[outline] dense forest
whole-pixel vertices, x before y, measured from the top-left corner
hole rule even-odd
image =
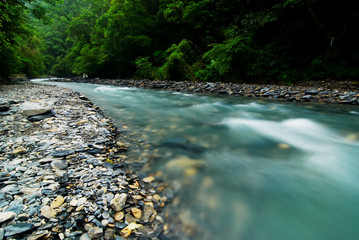
[[[350,79],[359,77],[359,36],[356,32],[359,26],[359,1],[353,0],[175,0],[0,0],[0,78],[6,79],[13,74],[23,73],[30,77],[45,75],[52,75],[60,77],[80,76],[85,73],[92,78],[139,78],[200,81],[277,81],[289,84],[304,79]]]

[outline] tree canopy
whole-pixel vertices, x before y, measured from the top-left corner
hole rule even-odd
[[[4,78],[13,73],[24,73],[31,76],[42,74],[49,74],[57,76],[76,76],[85,73],[90,77],[123,78],[140,78],[203,81],[264,81],[273,80],[289,83],[304,79],[338,79],[357,78],[359,74],[359,36],[355,33],[359,23],[359,2],[352,0],[198,0],[21,0],[6,1],[0,0],[0,73]]]

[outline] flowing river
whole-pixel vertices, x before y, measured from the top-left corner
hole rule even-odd
[[[169,208],[179,239],[274,240],[354,240],[359,238],[359,108],[350,106],[295,104],[269,100],[213,96],[88,84],[51,82],[45,83],[66,87],[86,95],[120,126],[127,125],[127,133],[135,137],[145,147],[141,149],[132,148],[132,153],[148,167],[143,170],[151,173],[162,172],[161,178],[173,186],[173,200]]]

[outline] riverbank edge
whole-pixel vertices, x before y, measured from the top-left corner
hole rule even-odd
[[[180,82],[174,81],[142,80],[120,79],[94,79],[72,78],[66,78],[62,79],[57,79],[54,81],[86,83],[97,84],[126,87],[144,88],[189,93],[198,93],[231,96],[257,98],[267,98],[296,103],[319,103],[336,104],[359,105],[359,83],[354,81],[307,81],[295,86],[264,84],[244,84],[236,83],[214,82],[196,82],[188,81]]]
[[[123,140],[120,128],[86,97],[70,89],[30,83],[4,86],[0,88],[2,102],[7,101],[10,113],[1,115],[0,178],[1,188],[0,198],[1,202],[0,213],[0,240],[15,237],[28,237],[27,239],[50,239],[54,237],[61,239],[122,239],[120,235],[132,240],[142,236],[154,238],[165,235],[164,229],[166,225],[162,211],[163,207],[170,201],[165,193],[167,185],[151,176],[145,176],[126,167],[122,158],[129,160],[124,156],[130,146]],[[25,101],[45,101],[54,100],[54,116],[33,123],[20,113],[20,105]],[[74,139],[63,136],[71,133],[60,129],[62,125],[70,126],[68,130],[77,131],[76,136],[90,141],[89,130],[98,130],[99,126],[107,131],[103,140],[89,143],[82,149],[72,145]],[[108,186],[94,189],[86,188],[100,179],[93,179],[97,173],[102,171],[107,173],[100,178],[111,182],[116,181],[115,188]],[[54,140],[58,141],[55,148],[43,148],[42,143]],[[74,174],[80,170],[86,174]],[[121,211],[119,205],[123,205]]]

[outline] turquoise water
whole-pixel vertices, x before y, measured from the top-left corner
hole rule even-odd
[[[162,172],[161,178],[173,185],[174,193],[172,217],[178,226],[179,239],[193,239],[304,240],[350,240],[359,238],[359,108],[333,105],[305,105],[284,103],[275,101],[230,97],[209,96],[88,84],[66,83],[56,83],[57,85],[67,87],[86,95],[118,124],[127,126],[127,133],[141,139],[143,148],[133,150],[140,160],[150,163],[146,169],[149,173]]]

